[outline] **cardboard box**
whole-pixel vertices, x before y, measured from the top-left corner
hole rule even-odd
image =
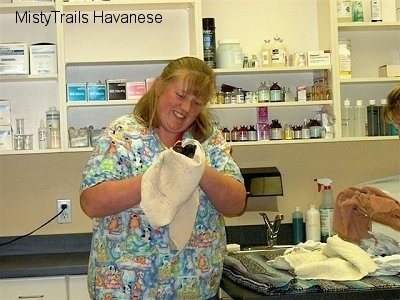
[[[298,86],[297,89],[297,101],[307,101],[307,87],[305,86]]]
[[[86,83],[71,83],[67,84],[67,100],[68,102],[79,101],[87,101],[87,90]]]
[[[146,86],[145,81],[142,81],[138,82],[127,82],[126,85],[126,95],[127,99],[134,99],[143,95],[146,93]]]
[[[27,43],[11,43],[7,44],[3,43],[0,46],[0,74],[6,75],[21,74],[29,74],[29,54],[28,47]]]
[[[12,129],[10,125],[8,126],[0,126],[0,150],[12,150]]]
[[[29,56],[30,64],[30,74],[37,75],[57,74],[57,54],[56,45],[47,43],[42,43],[38,44],[34,44],[30,46],[30,58]]]
[[[384,65],[379,67],[378,72],[379,77],[400,77],[400,64],[398,65]]]
[[[307,56],[307,65],[310,66],[327,66],[331,64],[331,56],[329,50],[324,50],[326,51],[320,50],[316,50],[318,51],[308,51]]]
[[[11,125],[11,106],[10,101],[6,100],[0,100],[0,125]]]
[[[88,83],[87,86],[87,97],[88,101],[106,101],[106,86],[105,84],[97,83]]]
[[[107,89],[107,100],[125,100],[126,98],[126,79],[110,79],[106,81]]]

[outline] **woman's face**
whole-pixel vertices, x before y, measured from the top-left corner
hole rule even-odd
[[[159,97],[157,105],[157,112],[160,122],[160,127],[157,129],[163,133],[180,133],[188,129],[194,121],[200,112],[203,106],[202,100],[197,98],[194,96],[187,93],[182,79],[179,79],[167,85],[163,93]]]

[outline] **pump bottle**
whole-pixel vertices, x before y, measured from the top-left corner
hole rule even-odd
[[[303,216],[303,212],[299,209],[301,208],[297,206],[296,208],[295,206],[295,210],[292,215],[293,235],[293,244],[295,245],[299,243],[304,242],[304,229]]]
[[[318,179],[314,179],[317,183],[319,193],[322,190],[323,197],[322,204],[320,207],[321,241],[326,242],[329,237],[334,235],[333,228],[333,216],[334,206],[332,189],[331,188],[332,180],[328,178],[322,178]]]
[[[307,209],[306,216],[306,240],[312,240],[318,242],[321,240],[320,221],[320,213],[315,207],[315,205],[310,205],[310,207],[308,211]]]

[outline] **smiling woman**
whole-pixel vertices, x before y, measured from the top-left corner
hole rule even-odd
[[[385,121],[389,123],[392,123],[397,126],[398,129],[400,129],[400,85],[398,85],[390,91],[387,97],[388,104],[385,106],[383,114],[384,116]]]

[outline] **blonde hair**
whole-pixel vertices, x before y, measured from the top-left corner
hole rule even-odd
[[[179,79],[183,79],[187,93],[192,95],[199,99],[203,102],[202,108],[189,130],[193,137],[201,142],[207,139],[211,133],[211,116],[207,105],[215,94],[215,76],[212,68],[203,61],[194,57],[183,57],[172,61],[164,68],[160,76],[157,77],[154,83],[149,90],[138,102],[135,107],[133,112],[135,116],[138,116],[138,121],[149,129],[153,129],[159,127],[159,120],[157,112],[157,106],[158,96],[162,94],[168,84]]]
[[[387,104],[384,109],[383,114],[384,120],[389,123],[395,122],[396,120],[400,119],[400,85],[398,85],[390,91],[387,97]]]

